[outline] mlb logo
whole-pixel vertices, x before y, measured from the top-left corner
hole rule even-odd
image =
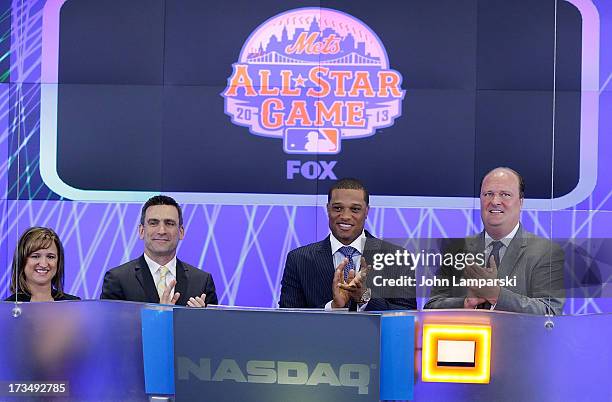
[[[285,130],[284,141],[284,152],[291,154],[336,154],[340,152],[340,135],[339,130],[326,128],[289,128]]]

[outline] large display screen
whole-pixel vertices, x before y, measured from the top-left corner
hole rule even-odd
[[[299,195],[325,194],[336,177],[356,176],[364,181],[381,206],[419,206],[428,201],[444,207],[467,206],[478,192],[480,177],[494,166],[509,165],[520,171],[530,184],[526,196],[532,199],[566,198],[565,204],[582,200],[592,189],[591,181],[584,179],[596,171],[594,164],[582,163],[580,157],[594,153],[592,132],[585,132],[583,123],[597,117],[594,108],[581,107],[584,77],[593,60],[583,51],[587,20],[572,2],[561,2],[497,1],[312,2],[238,1],[212,5],[207,2],[139,0],[108,5],[98,1],[55,1],[46,4],[43,34],[51,37],[43,46],[43,95],[41,141],[54,145],[42,149],[41,158],[44,182],[60,195],[74,199],[139,199],[154,191],[183,194],[190,201],[268,203],[271,195],[280,204],[304,204]]]

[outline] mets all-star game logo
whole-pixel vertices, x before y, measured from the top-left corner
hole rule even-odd
[[[233,65],[233,72],[222,95],[225,99],[225,111],[235,124],[248,127],[253,134],[283,139],[284,151],[291,154],[338,154],[341,149],[341,140],[362,138],[373,135],[378,128],[391,126],[400,114],[404,92],[401,88],[402,75],[390,68],[385,49],[377,35],[361,21],[345,13],[326,8],[300,8],[277,15],[259,26],[250,36],[242,48],[238,62]]]

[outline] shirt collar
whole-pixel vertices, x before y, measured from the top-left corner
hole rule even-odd
[[[162,266],[156,262],[149,257],[146,253],[144,253],[144,257],[150,270],[152,275],[155,275],[160,268]],[[177,260],[176,255],[164,266],[166,266],[171,274],[176,278],[176,268]]]
[[[361,233],[351,244],[347,246],[354,247],[362,255],[366,238],[364,229]],[[340,242],[332,233],[330,236],[330,240],[332,252],[332,255],[336,253],[339,249],[345,245]]]
[[[520,224],[521,223],[517,223],[513,230],[510,233],[500,240],[506,248],[507,247],[508,247],[510,243],[515,236],[518,231]],[[495,241],[485,230],[485,249],[489,247],[492,242]]]

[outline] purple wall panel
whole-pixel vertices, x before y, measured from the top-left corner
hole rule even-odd
[[[140,203],[91,203],[62,200],[45,186],[39,173],[40,90],[40,74],[42,1],[13,1],[12,11],[13,21],[11,36],[11,84],[0,84],[0,190],[0,296],[8,294],[9,266],[16,239],[25,228],[34,225],[51,226],[61,235],[66,251],[66,275],[67,291],[85,298],[98,298],[106,269],[140,256],[143,244],[137,237]],[[222,304],[271,307],[277,304],[285,256],[291,249],[320,239],[327,235],[327,219],[324,207],[214,205],[188,204],[184,207],[186,238],[180,243],[179,258],[213,273]],[[612,5],[604,1],[596,1],[601,25],[600,40],[600,112],[598,138],[598,182],[591,196],[574,207],[561,211],[523,211],[523,223],[527,229],[543,236],[559,238],[612,237],[612,178],[608,173],[612,165],[612,115],[606,112],[612,109]],[[390,238],[461,237],[482,230],[477,204],[474,209],[404,208],[372,208],[365,228],[377,236]],[[566,313],[612,311],[612,305],[606,300],[574,300],[566,306]]]

